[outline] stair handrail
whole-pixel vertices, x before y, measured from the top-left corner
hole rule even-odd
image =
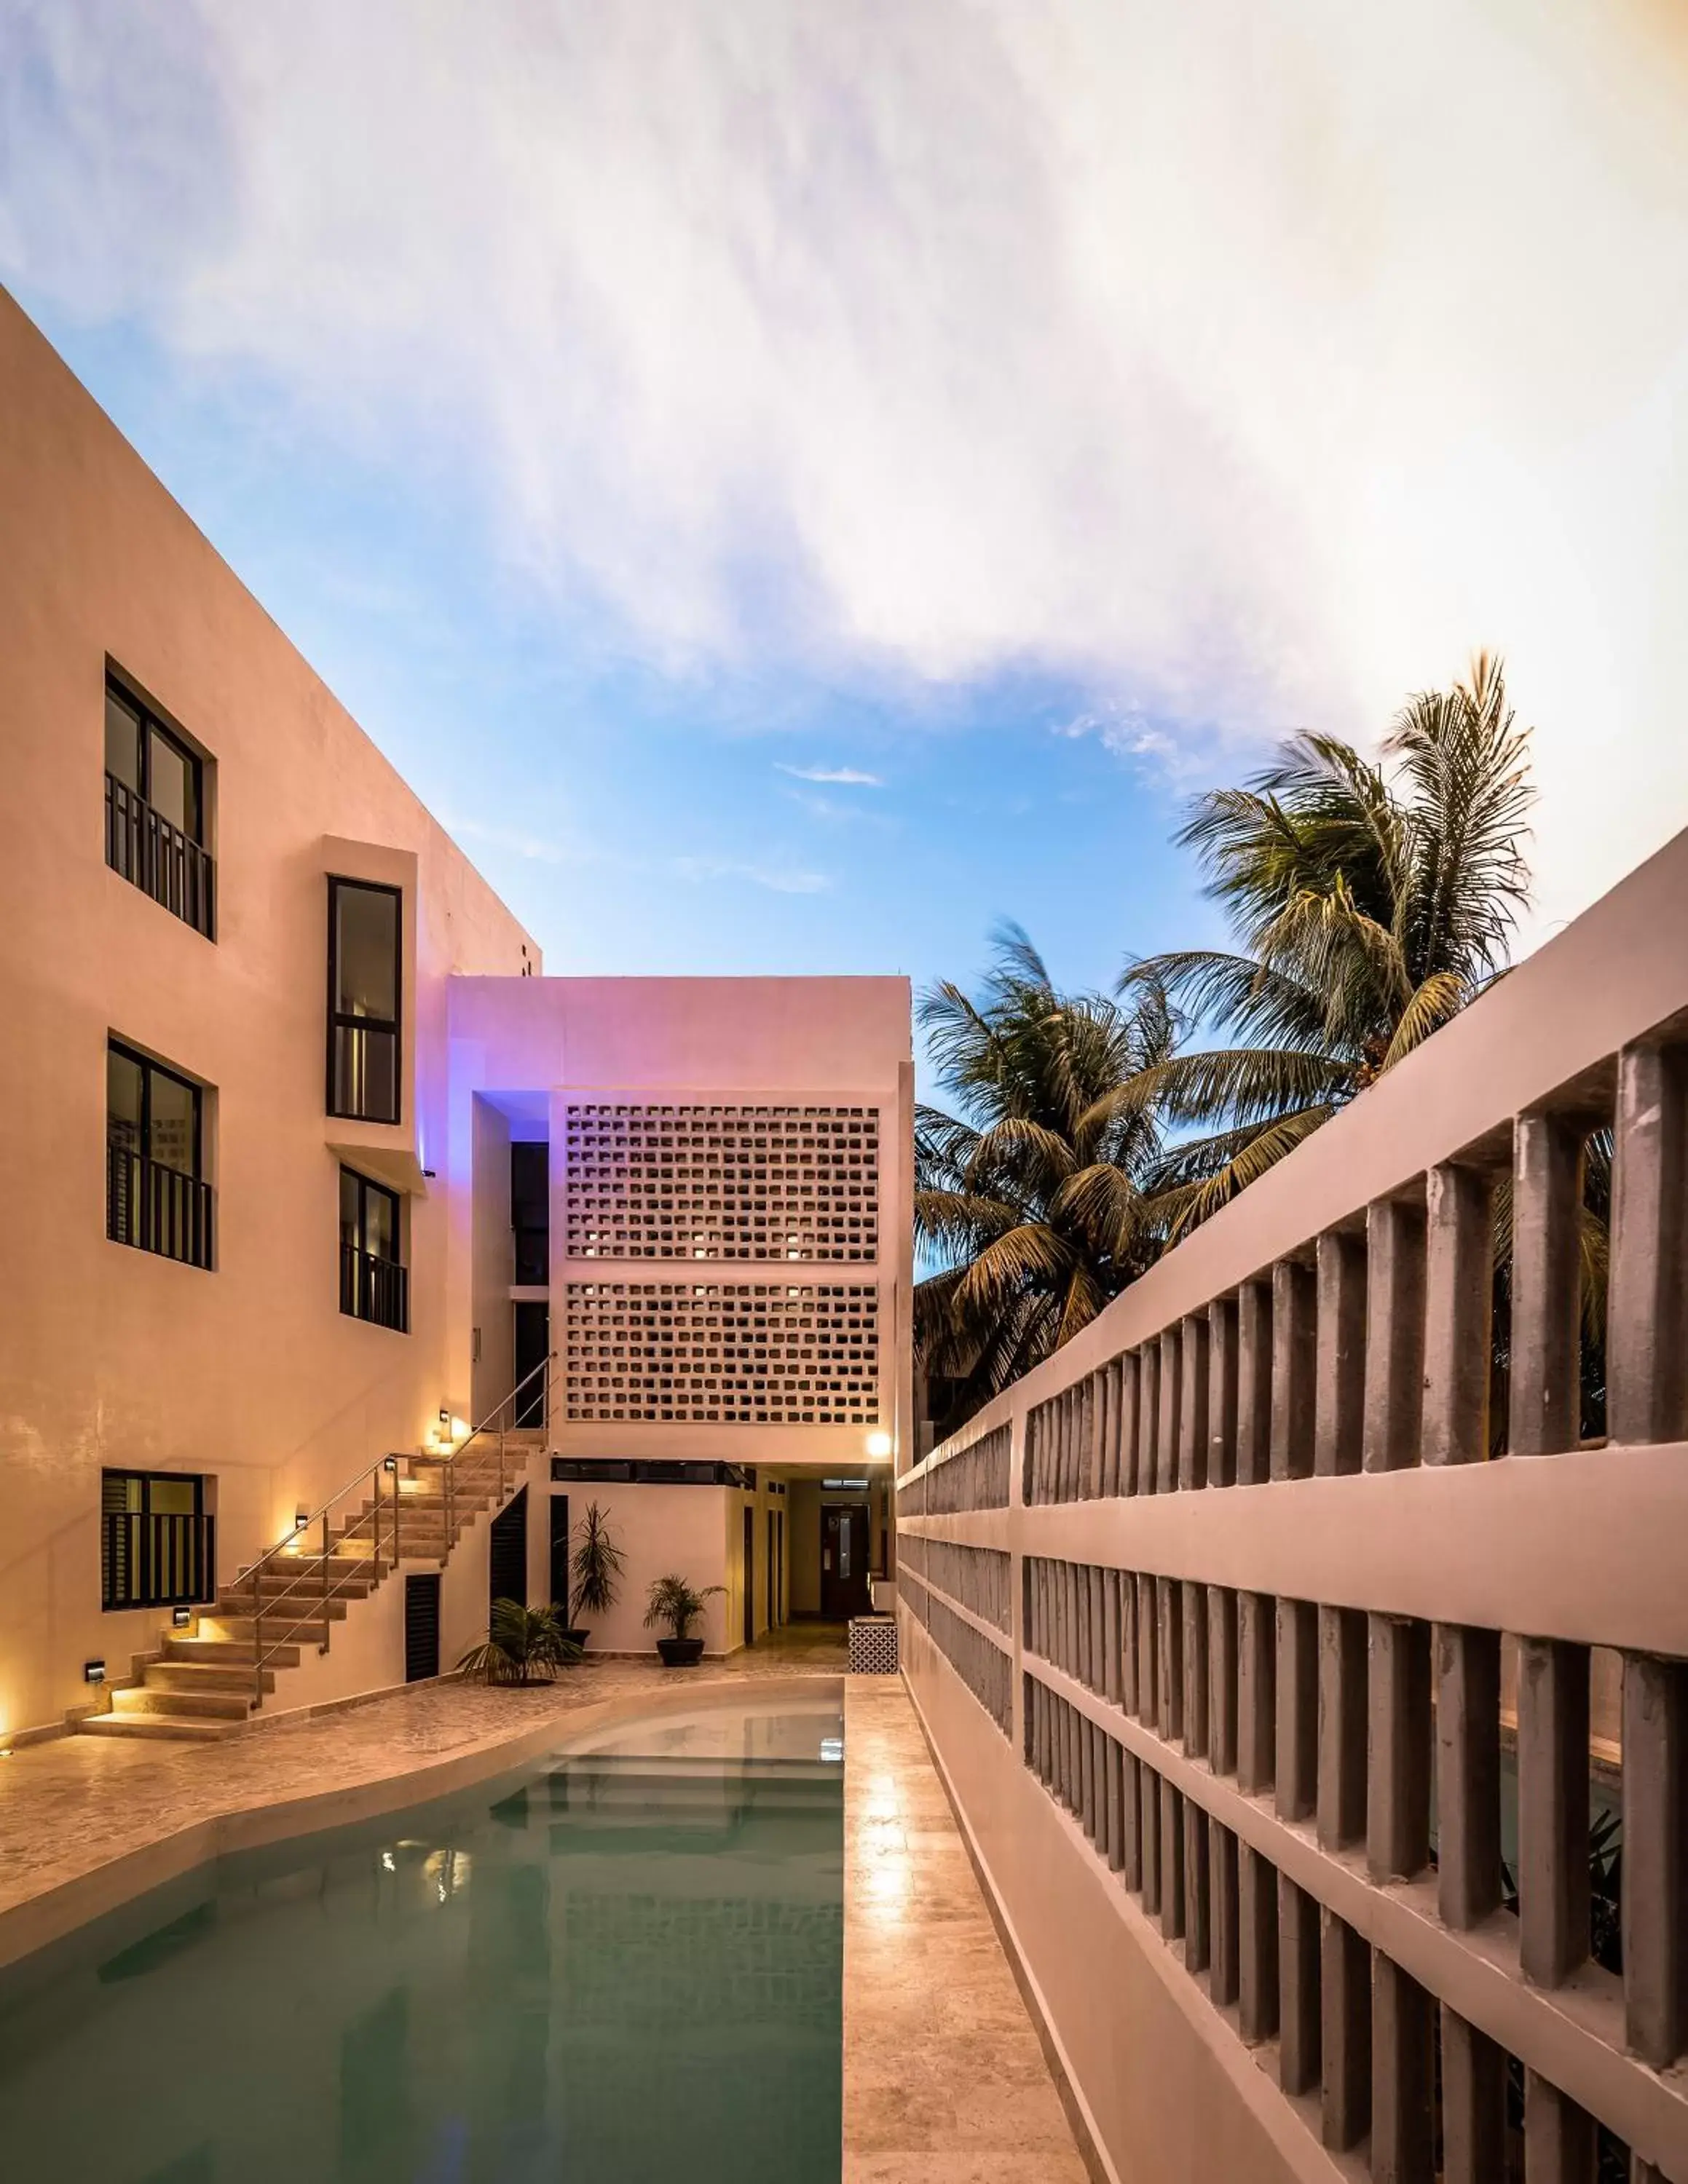
[[[391,1468],[394,1478],[392,1568],[400,1563],[401,1490],[395,1455],[385,1454],[372,1462],[243,1572],[230,1589],[237,1591],[250,1582],[253,1599],[254,1706],[262,1706],[264,1671],[269,1661],[292,1641],[280,1640],[265,1651],[262,1642],[264,1618],[282,1609],[314,1574],[305,1570],[265,1607],[261,1592],[261,1573],[279,1557],[298,1549],[297,1543],[320,1520],[323,1529],[320,1561],[321,1584],[310,1590],[308,1606],[320,1611],[323,1632],[318,1651],[329,1651],[329,1603],[367,1567],[378,1581],[382,1573],[380,1529],[381,1479]],[[424,1451],[411,1461],[446,1466],[446,1546],[449,1553],[455,1516],[455,1463],[461,1453],[515,1407],[534,1378],[545,1376],[540,1396],[542,1422],[548,1408],[550,1373],[557,1354],[554,1349],[526,1373],[461,1442],[444,1455]],[[328,1564],[331,1557],[330,1518],[335,1507],[372,1479],[374,1486],[371,1550],[330,1586]],[[505,1489],[505,1426],[500,1424],[500,1502]],[[307,1604],[302,1595],[298,1607]]]

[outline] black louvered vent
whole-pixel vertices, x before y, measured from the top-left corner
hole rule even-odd
[[[440,1614],[440,1578],[438,1572],[407,1575],[405,1581],[405,1678],[407,1683],[430,1678],[439,1674]]]

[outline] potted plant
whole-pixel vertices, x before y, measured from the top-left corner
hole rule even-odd
[[[580,1624],[583,1613],[596,1616],[606,1613],[616,1602],[625,1567],[625,1554],[615,1540],[605,1513],[595,1502],[589,1506],[575,1532],[569,1564],[570,1598],[567,1604],[567,1636],[583,1650],[590,1633]]]
[[[670,1635],[657,1640],[657,1651],[666,1666],[693,1665],[701,1658],[705,1639],[690,1635],[691,1625],[704,1613],[707,1598],[724,1592],[724,1585],[713,1585],[698,1591],[679,1575],[670,1574],[654,1580],[649,1589],[644,1624],[647,1629],[667,1625]]]
[[[551,1607],[531,1607],[502,1597],[492,1604],[488,1640],[467,1652],[456,1665],[463,1675],[495,1684],[523,1686],[552,1680],[557,1669],[579,1659],[579,1651]]]

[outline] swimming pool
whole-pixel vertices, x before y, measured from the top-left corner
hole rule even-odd
[[[372,1823],[217,1862],[0,1975],[0,2167],[8,2177],[104,2184],[836,2184],[841,2163],[842,1720],[836,1701],[763,1708],[736,1705],[625,1724],[481,1789]]]

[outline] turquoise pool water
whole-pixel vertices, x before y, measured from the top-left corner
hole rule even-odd
[[[21,2184],[835,2184],[841,2175],[843,1725],[836,1708],[657,1719],[590,1752],[551,1759],[467,1797],[210,1867],[0,1976],[0,2174]]]

